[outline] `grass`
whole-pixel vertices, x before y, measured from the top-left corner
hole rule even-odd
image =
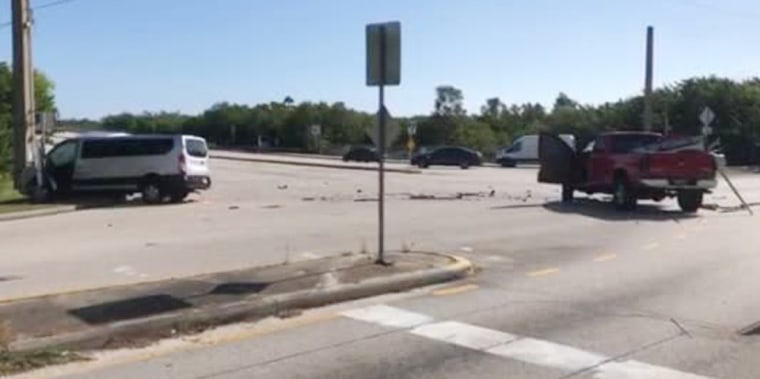
[[[25,197],[16,191],[13,187],[12,178],[8,175],[4,175],[0,174],[0,214],[7,213],[39,209],[50,206],[43,204],[33,204]]]
[[[37,369],[53,365],[59,365],[79,361],[87,360],[87,358],[79,354],[67,351],[47,350],[42,351],[20,352],[0,351],[0,377]]]

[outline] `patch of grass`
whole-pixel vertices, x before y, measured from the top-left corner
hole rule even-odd
[[[25,211],[39,209],[51,206],[50,205],[42,204],[34,204],[25,197],[16,191],[13,187],[12,178],[8,175],[0,175],[0,214]]]
[[[0,351],[0,377],[37,369],[53,365],[59,365],[79,361],[89,360],[88,358],[76,353],[67,351],[45,350],[40,351],[22,352]]]
[[[6,175],[0,174],[0,204],[8,202],[14,202],[23,199],[23,196],[16,191],[13,187],[12,179],[11,179],[10,175]]]

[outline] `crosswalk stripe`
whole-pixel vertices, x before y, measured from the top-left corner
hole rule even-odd
[[[445,321],[436,323],[419,326],[411,330],[411,333],[417,335],[477,350],[483,350],[509,342],[519,338],[510,334],[500,332],[480,327],[454,321]]]
[[[342,315],[351,318],[388,327],[406,329],[433,322],[433,318],[421,314],[407,311],[397,308],[384,305],[375,305],[369,307],[356,309],[343,312]]]
[[[589,372],[594,379],[709,379],[706,377],[632,360],[615,361],[603,355],[556,343],[512,334],[455,321],[438,321],[426,315],[385,305],[375,305],[369,307],[350,310],[341,313],[344,317],[393,328],[406,330],[412,334],[430,339],[464,347],[478,351],[539,366],[555,368],[571,373],[584,370]]]

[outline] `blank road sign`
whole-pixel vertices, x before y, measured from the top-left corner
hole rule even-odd
[[[367,82],[367,86],[392,85],[396,85],[400,84],[401,72],[401,22],[387,22],[389,23],[372,24],[366,25]],[[384,76],[382,71],[383,61],[384,63]]]

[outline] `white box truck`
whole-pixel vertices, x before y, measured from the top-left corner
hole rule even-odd
[[[502,148],[497,151],[495,159],[497,163],[504,167],[516,167],[518,163],[537,163],[539,159],[538,154],[539,135],[535,134],[521,136],[515,140],[511,146]],[[559,137],[568,144],[571,148],[575,149],[575,137],[570,134],[563,134]]]

